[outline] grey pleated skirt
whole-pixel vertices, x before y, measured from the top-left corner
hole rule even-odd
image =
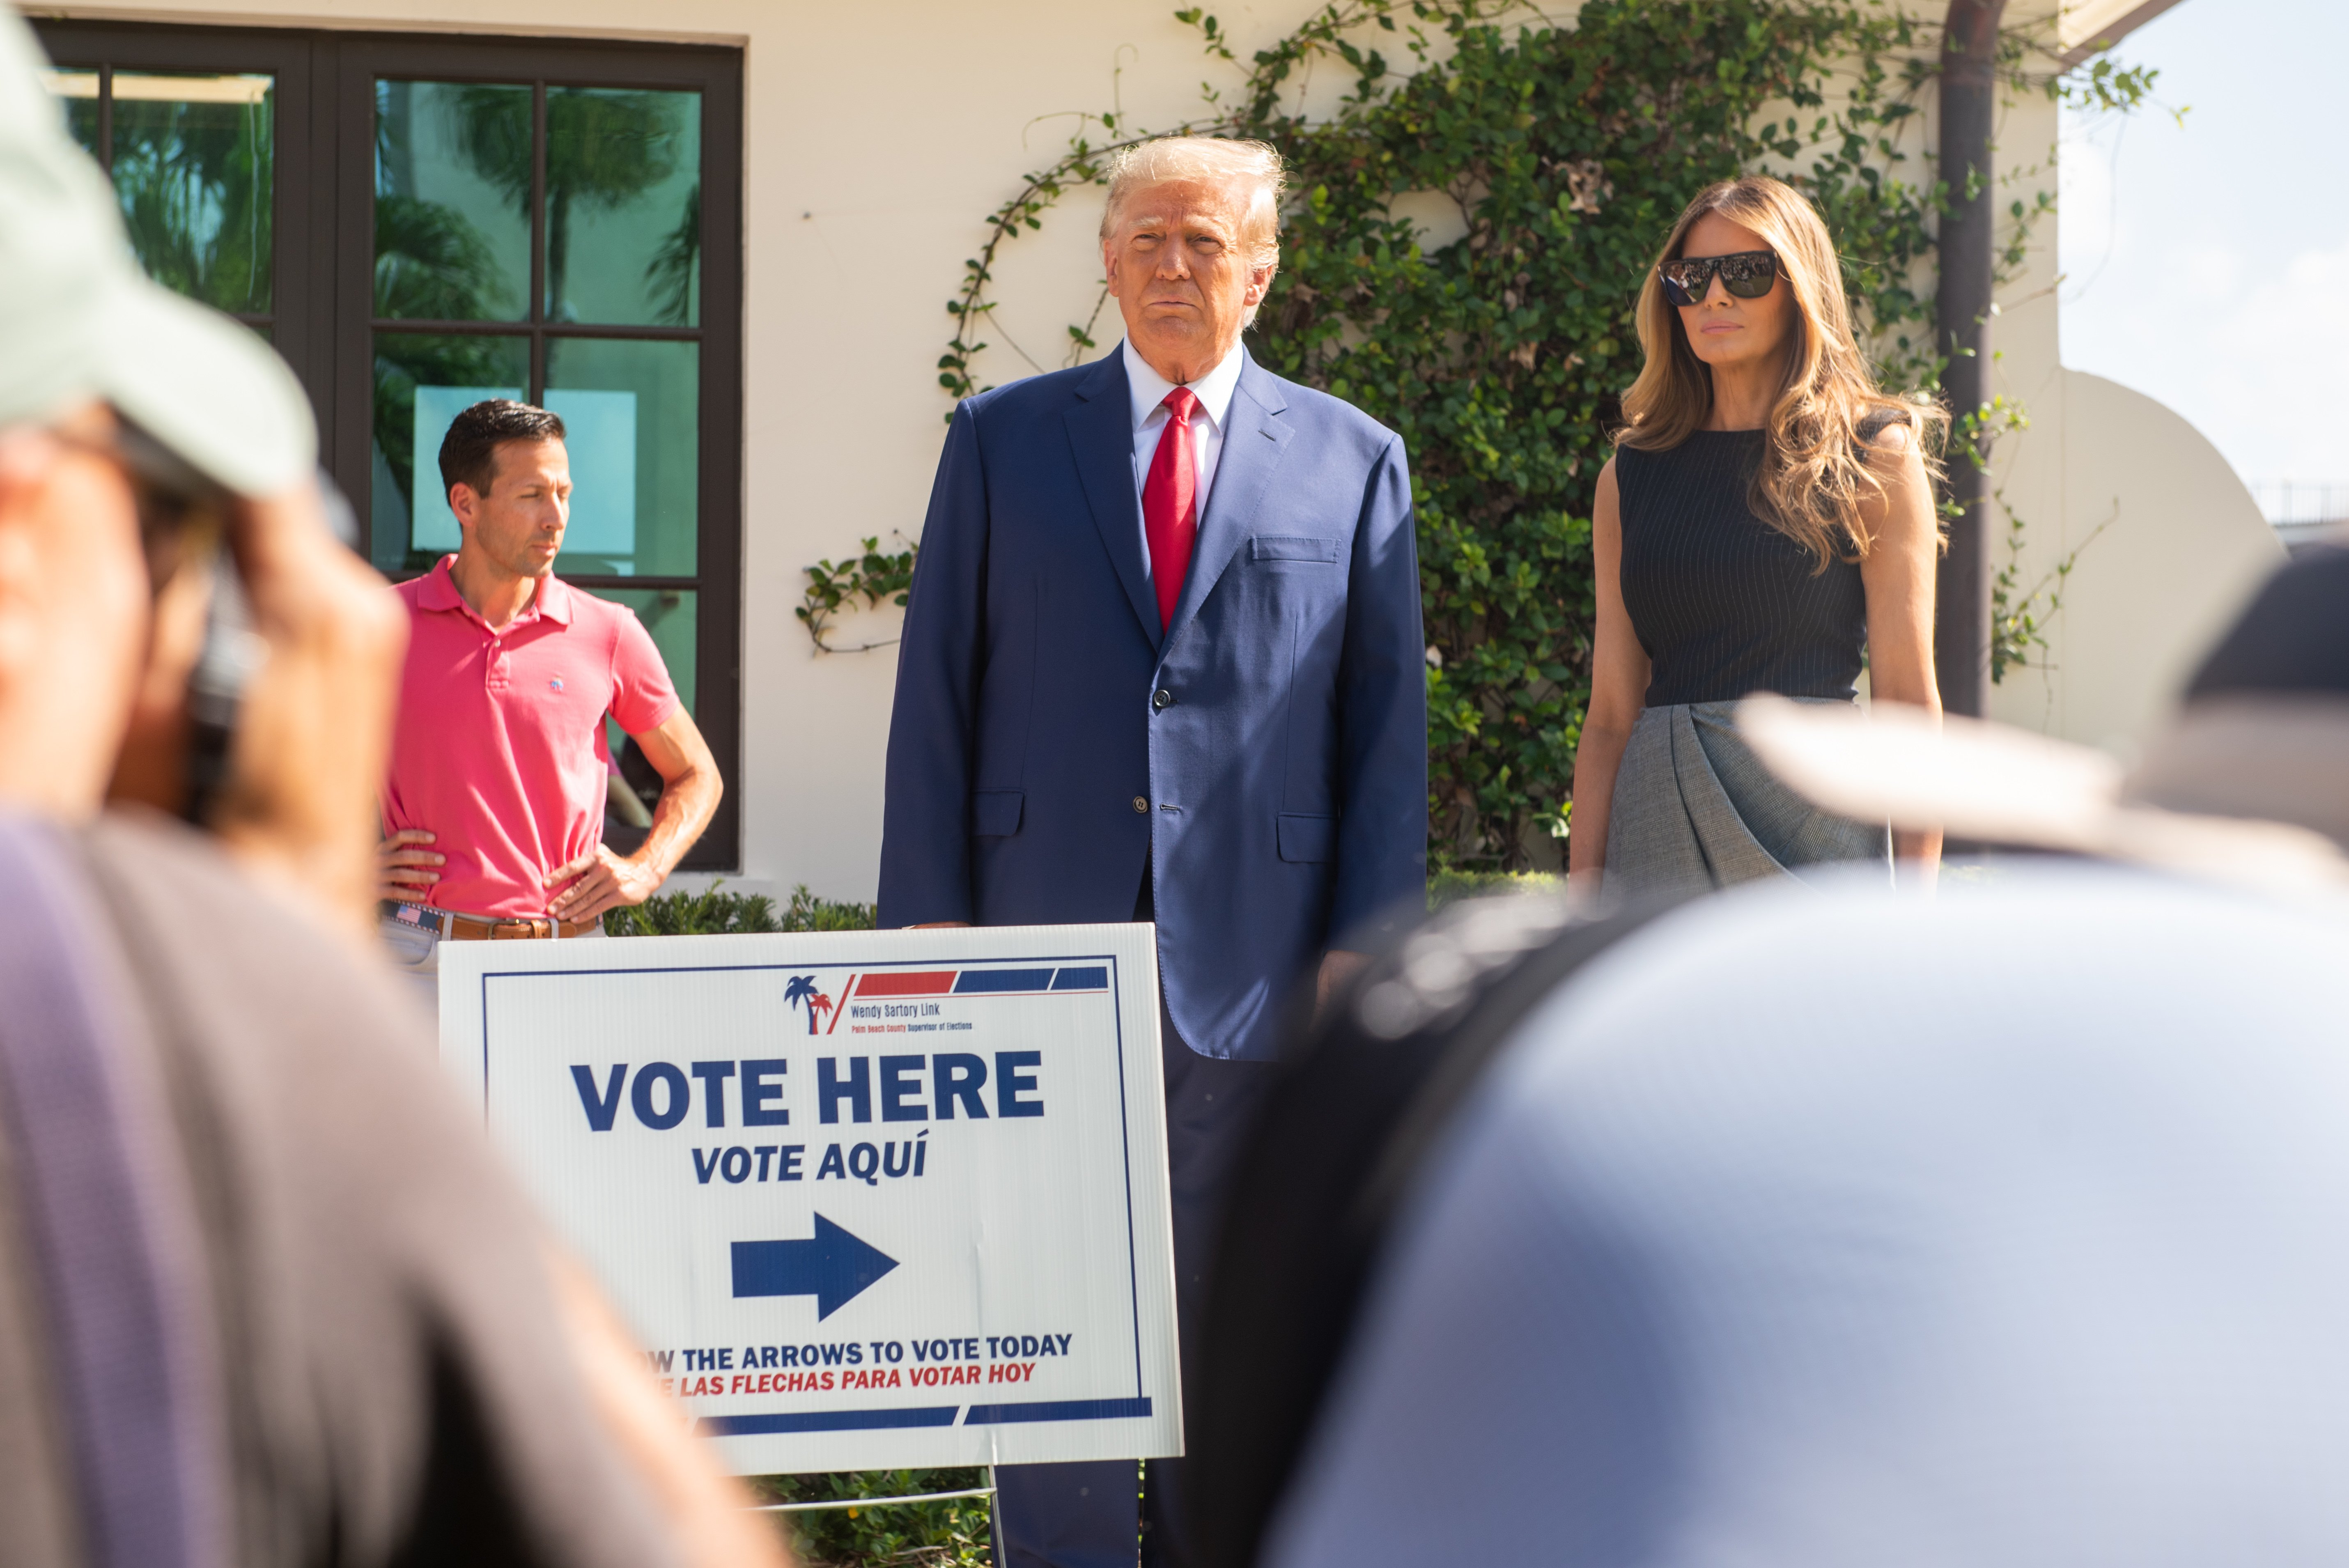
[[[1651,707],[1641,713],[1620,763],[1612,794],[1603,886],[1612,897],[1712,890],[1773,875],[1801,875],[1806,868],[1861,862],[1881,867],[1889,884],[1893,865],[1888,824],[1861,822],[1820,811],[1774,777],[1734,732],[1733,702]]]

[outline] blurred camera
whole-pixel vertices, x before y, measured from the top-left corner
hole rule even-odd
[[[189,675],[187,692],[188,745],[182,763],[184,789],[178,810],[185,820],[206,823],[226,781],[233,740],[244,694],[268,657],[267,643],[254,630],[244,585],[224,551],[232,496],[135,424],[120,422],[110,449],[132,483],[152,591],[159,596],[184,572],[202,573],[207,595],[203,642]],[[317,482],[328,526],[347,547],[356,543],[357,521],[348,501],[322,470]]]

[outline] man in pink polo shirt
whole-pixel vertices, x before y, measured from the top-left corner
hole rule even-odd
[[[457,417],[440,448],[439,464],[462,537],[460,551],[397,590],[409,609],[411,630],[383,810],[386,836],[380,850],[383,931],[401,964],[428,984],[437,984],[439,941],[595,935],[606,909],[640,903],[657,889],[708,824],[723,790],[712,755],[678,696],[652,640],[630,610],[573,589],[551,574],[567,524],[571,488],[563,420],[546,410],[503,399],[478,403]],[[645,844],[621,857],[600,843],[609,767],[604,724],[608,713],[666,780]]]

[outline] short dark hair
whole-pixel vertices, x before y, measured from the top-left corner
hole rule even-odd
[[[438,453],[444,496],[460,481],[469,485],[479,495],[487,496],[496,477],[496,449],[504,442],[564,439],[566,428],[559,416],[548,410],[510,399],[483,400],[462,410],[451,423]]]

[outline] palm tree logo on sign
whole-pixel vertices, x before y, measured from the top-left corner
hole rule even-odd
[[[817,989],[816,981],[812,976],[796,975],[792,978],[786,988],[786,1007],[805,1003],[808,1019],[808,1032],[812,1037],[817,1033],[820,1015],[829,1013],[833,1006],[831,998]]]

